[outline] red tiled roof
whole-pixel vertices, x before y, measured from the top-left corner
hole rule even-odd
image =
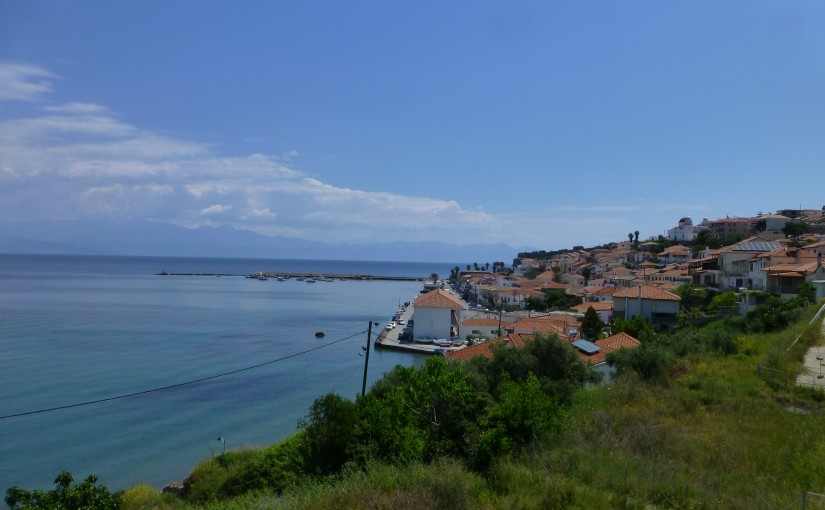
[[[512,326],[515,323],[508,321],[501,320],[500,322],[498,318],[480,317],[472,317],[462,322],[462,326],[492,326],[497,327],[500,323],[503,329],[504,328]]]
[[[573,307],[573,309],[579,311],[583,313],[587,311],[591,307],[596,311],[605,311],[613,309],[613,303],[610,301],[606,301],[602,302],[592,302],[582,303]]]
[[[640,285],[634,287],[624,288],[617,291],[614,295],[614,299],[623,298],[640,298],[645,299],[675,301],[681,301],[681,298],[677,295],[663,290],[655,286],[649,285]]]
[[[413,306],[417,308],[440,308],[463,309],[468,307],[460,298],[442,289],[436,289],[419,296],[419,297],[414,300]]]
[[[589,355],[579,351],[580,358],[584,361],[596,365],[603,363],[609,353],[622,348],[634,348],[641,345],[640,341],[625,332],[621,332],[606,338],[594,342],[600,348],[599,352]]]
[[[516,333],[512,333],[507,335],[485,342],[475,344],[466,348],[455,351],[447,352],[446,356],[451,359],[455,359],[468,360],[477,356],[483,356],[489,359],[493,358],[492,346],[506,343],[510,346],[515,347],[523,347],[526,341],[532,340],[533,335],[520,334]]]

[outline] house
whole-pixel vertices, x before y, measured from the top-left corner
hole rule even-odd
[[[789,217],[778,214],[766,214],[758,217],[756,221],[764,221],[765,231],[769,232],[780,233],[791,220]]]
[[[691,250],[685,246],[676,244],[666,248],[657,255],[660,264],[672,264],[685,262],[691,258]]]
[[[721,241],[731,237],[740,235],[744,236],[752,232],[755,221],[751,218],[725,218],[710,222],[709,228],[713,237],[718,240]]]
[[[572,345],[577,348],[580,358],[587,363],[593,366],[597,366],[605,363],[606,356],[612,352],[622,348],[635,348],[641,345],[640,341],[625,332],[621,332],[609,337],[591,342],[582,340],[574,342]]]
[[[640,316],[644,318],[660,329],[666,329],[675,323],[680,308],[681,298],[677,295],[653,285],[642,284],[635,287],[621,289],[615,293],[613,297],[614,315],[628,320]]]
[[[458,330],[458,320],[457,311],[469,308],[460,298],[445,290],[439,288],[418,296],[413,302],[414,310],[414,341],[420,343],[431,343],[437,339],[451,339]]]
[[[482,337],[487,339],[500,337],[503,331],[512,327],[514,323],[509,321],[503,320],[497,317],[482,317],[478,316],[468,318],[459,324],[459,332],[458,336],[461,338],[466,338],[470,336],[475,337]]]
[[[767,241],[758,237],[751,237],[731,246],[725,247],[718,250],[718,271],[712,276],[716,284],[723,290],[736,290],[741,288],[754,289],[755,283],[753,278],[748,278],[748,274],[751,270],[751,260],[762,254],[767,253],[782,247],[781,243],[774,241]]]
[[[596,301],[594,302],[587,302],[576,305],[572,309],[582,314],[586,313],[589,308],[593,308],[597,313],[601,321],[605,323],[609,323],[613,314],[613,305],[612,301]]]
[[[780,294],[783,297],[791,297],[798,294],[799,286],[805,282],[812,283],[825,278],[825,270],[822,266],[822,255],[818,255],[815,261],[811,262],[799,262],[778,264],[764,268],[764,271],[767,277],[767,291]]]
[[[682,217],[679,221],[676,227],[668,230],[668,239],[673,242],[692,242],[703,228],[696,226],[694,226],[690,217]]]

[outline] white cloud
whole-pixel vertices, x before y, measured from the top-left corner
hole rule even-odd
[[[636,214],[638,205],[623,205],[550,209],[541,214],[497,215],[450,200],[388,192],[377,192],[334,186],[286,166],[283,162],[299,155],[295,150],[278,157],[262,154],[232,157],[216,153],[213,145],[161,135],[125,122],[103,104],[74,102],[32,110],[27,116],[0,120],[0,217],[15,218],[24,214],[33,219],[94,218],[98,217],[125,218],[143,217],[189,227],[227,225],[266,234],[339,242],[412,240],[434,240],[460,244],[505,242],[514,245],[558,246],[559,232],[570,232],[571,243],[587,242],[589,236],[597,243],[609,238],[607,232],[632,230],[620,216]],[[16,71],[18,76],[38,77],[43,81],[41,91],[28,93],[30,99],[49,89],[45,80],[53,75],[37,67]],[[597,212],[602,218],[582,218]]]
[[[228,212],[232,210],[232,206],[228,205],[218,204],[214,204],[210,206],[200,210],[199,214],[202,216],[209,216],[220,215]]]
[[[33,101],[52,90],[52,82],[57,76],[39,66],[23,64],[0,63],[0,101]]]

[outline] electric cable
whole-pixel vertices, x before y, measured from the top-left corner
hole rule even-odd
[[[78,407],[127,398],[177,388],[223,377],[258,368],[285,360],[303,355],[350,339],[367,332],[367,329],[343,338],[309,349],[264,362],[234,370],[170,385],[124,394],[87,401],[24,412],[0,416],[0,420],[32,415]]]

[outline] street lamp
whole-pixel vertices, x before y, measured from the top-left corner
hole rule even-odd
[[[225,454],[226,448],[226,442],[225,438],[221,436],[222,437],[218,437],[217,440],[223,443],[223,454]]]

